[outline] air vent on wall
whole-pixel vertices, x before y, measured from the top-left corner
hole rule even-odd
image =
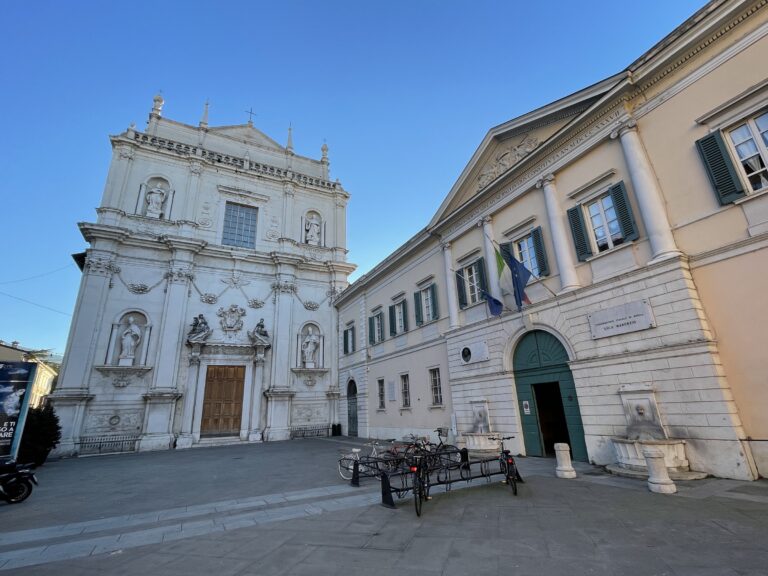
[[[465,365],[488,360],[489,358],[489,353],[487,344],[484,340],[480,342],[474,342],[461,347],[459,353],[461,363]]]

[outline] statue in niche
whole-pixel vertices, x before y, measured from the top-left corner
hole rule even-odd
[[[118,364],[124,366],[133,364],[136,349],[142,337],[142,332],[140,327],[136,324],[133,316],[128,316],[127,320],[128,324],[121,334],[120,338],[121,348]]]
[[[305,221],[305,243],[317,246],[320,246],[320,234],[321,222],[319,217],[315,214],[309,214]]]
[[[146,216],[156,218],[162,218],[163,214],[163,206],[168,192],[159,186],[154,186],[147,191],[145,199],[147,205],[146,212]]]
[[[203,314],[200,314],[193,319],[190,330],[187,336],[187,340],[190,342],[203,342],[209,337],[212,331],[209,326]]]
[[[302,357],[305,368],[315,368],[316,364],[316,358],[319,346],[320,340],[319,336],[314,331],[313,327],[309,326],[307,329],[307,333],[302,343]]]

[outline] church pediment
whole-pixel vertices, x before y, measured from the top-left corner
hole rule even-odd
[[[249,123],[244,125],[239,125],[216,127],[209,128],[209,134],[223,136],[253,145],[278,151],[284,152],[285,148]]]

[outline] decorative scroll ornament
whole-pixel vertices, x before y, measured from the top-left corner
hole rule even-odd
[[[209,304],[215,304],[218,300],[218,296],[214,294],[210,293],[204,293],[200,295],[200,299],[202,303]]]
[[[238,288],[249,285],[250,281],[243,279],[241,275],[232,273],[234,274],[229,278],[220,280],[230,288]]]
[[[134,294],[145,294],[149,292],[151,288],[147,284],[141,283],[131,283],[126,286],[130,292]]]
[[[319,309],[320,305],[319,303],[312,301],[305,301],[303,304],[306,310],[315,311]]]
[[[99,275],[110,276],[113,274],[120,272],[120,268],[114,262],[114,260],[97,256],[86,256],[85,266],[88,272]]]
[[[276,292],[285,293],[296,293],[296,284],[291,282],[276,282],[271,285],[272,290]]]
[[[181,267],[177,268],[173,268],[166,273],[166,277],[169,281],[174,282],[185,282],[190,280],[194,280],[194,275],[190,268],[184,268]]]
[[[221,318],[220,323],[222,328],[227,336],[242,329],[243,325],[242,317],[246,315],[245,309],[235,304],[233,304],[227,308],[221,308],[217,311],[217,315]]]

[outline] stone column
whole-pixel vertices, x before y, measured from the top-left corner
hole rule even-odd
[[[86,405],[93,397],[89,389],[92,369],[94,365],[103,365],[107,358],[95,356],[101,330],[106,302],[112,282],[112,275],[120,270],[115,264],[113,251],[91,249],[86,258],[84,271],[69,333],[67,351],[59,378],[57,388],[50,397],[59,417],[62,430],[61,440],[54,454],[59,456],[70,455],[76,453],[85,414]]]
[[[325,393],[328,400],[329,414],[329,422],[332,435],[334,430],[340,430],[339,414],[338,407],[338,402],[341,395],[337,386],[334,385]]]
[[[134,157],[134,150],[132,145],[123,141],[114,144],[113,158],[107,178],[102,206],[101,207],[119,209],[126,212],[133,213],[135,208],[135,196],[126,197],[124,193],[127,181]],[[135,131],[130,128],[128,134],[131,138]]]
[[[189,285],[193,276],[194,254],[204,247],[204,242],[178,237],[169,237],[164,240],[172,252],[172,257],[166,277],[167,281],[165,299],[159,327],[154,377],[149,390],[144,396],[146,403],[146,410],[143,433],[138,446],[138,451],[165,449],[169,448],[173,441],[172,426],[176,400],[180,397],[177,387],[177,380],[180,360],[184,343],[184,333],[187,323],[186,319]]]
[[[503,302],[499,278],[498,267],[496,261],[495,249],[493,243],[493,234],[492,221],[491,217],[484,217],[478,224],[482,226],[483,232],[483,242],[485,259],[488,273],[488,292],[496,299]]]
[[[283,188],[283,209],[282,238],[288,238],[299,242],[303,241],[303,230],[299,230],[299,236],[294,238],[293,233],[299,228],[299,224],[294,222],[293,207],[294,203],[295,191],[293,183],[285,181]]]
[[[636,121],[632,117],[620,124],[618,128],[611,133],[611,139],[619,138],[637,201],[649,239],[652,255],[652,262],[676,256],[682,254],[677,247],[669,223],[660,188],[651,164],[638,132]]]
[[[259,442],[263,439],[262,434],[262,422],[261,415],[264,387],[264,366],[265,362],[264,351],[257,349],[255,358],[253,362],[254,366],[253,383],[250,408],[250,423],[249,428],[248,441],[253,442]]]
[[[193,444],[193,426],[197,392],[200,376],[200,353],[201,345],[196,343],[190,353],[189,366],[186,389],[184,393],[184,401],[181,430],[177,442],[176,448],[190,448]]]
[[[459,327],[459,312],[457,296],[455,288],[456,281],[455,278],[455,273],[453,269],[453,260],[450,242],[442,243],[444,265],[449,317],[449,326],[451,329]]]
[[[579,288],[580,284],[576,270],[572,244],[568,235],[565,220],[565,214],[561,207],[554,182],[555,178],[553,174],[548,174],[536,183],[536,187],[543,190],[545,201],[550,232],[552,237],[556,260],[561,283],[561,292],[566,292]]]

